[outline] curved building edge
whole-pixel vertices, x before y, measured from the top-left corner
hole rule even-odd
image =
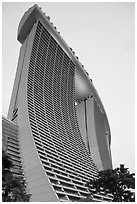
[[[84,69],[84,66],[79,62],[78,57],[76,57],[74,53],[70,47],[69,47],[60,34],[50,21],[49,17],[46,16],[42,11],[40,7],[36,4],[35,5],[28,9],[28,10],[23,16],[20,22],[18,27],[17,38],[20,43],[23,43],[27,36],[30,32],[33,26],[36,22],[38,20],[40,20],[44,25],[48,31],[63,49],[73,62],[74,63],[76,68],[75,79],[75,98],[76,102],[79,102],[89,98],[92,94],[93,95],[102,112],[107,130],[109,133],[109,146],[111,143],[111,134],[108,120],[105,109],[99,96],[97,91],[96,91],[95,87],[92,82],[87,73]]]

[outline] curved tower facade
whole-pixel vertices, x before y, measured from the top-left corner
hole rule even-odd
[[[104,108],[92,83],[81,64],[70,49],[57,31],[51,24],[49,20],[36,4],[25,13],[20,22],[18,30],[18,41],[22,44],[18,64],[11,100],[9,109],[8,118],[18,125],[19,129],[19,139],[21,159],[25,177],[27,184],[27,188],[32,195],[30,201],[77,201],[81,198],[87,196],[88,191],[84,184],[89,180],[96,177],[99,169],[112,168],[110,150],[110,132],[108,123]],[[98,200],[96,196],[95,200]]]

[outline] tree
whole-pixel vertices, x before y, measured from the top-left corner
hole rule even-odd
[[[112,201],[115,202],[135,202],[135,195],[134,191],[135,187],[135,175],[133,172],[131,175],[127,167],[126,169],[121,163],[120,168],[113,169],[109,169],[102,171],[101,170],[98,174],[98,178],[96,179],[91,180],[87,183],[87,187],[88,187],[90,192],[92,192],[92,190],[95,190],[95,193],[99,193],[103,192],[107,195],[108,193],[112,195],[113,196]]]
[[[30,195],[26,193],[26,189],[22,179],[20,177],[16,177],[12,172],[11,170],[14,166],[10,158],[5,152],[3,149],[2,154],[2,201],[5,202],[28,202],[30,197]]]

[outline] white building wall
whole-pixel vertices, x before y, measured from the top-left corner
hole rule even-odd
[[[89,99],[84,102],[80,103],[76,106],[78,121],[79,125],[82,136],[87,148],[89,148],[90,148],[90,153],[92,158],[98,169],[99,170],[103,170],[103,168],[100,155],[99,152],[98,144],[97,140],[95,127],[94,112],[94,99],[92,98]],[[86,104],[86,108],[87,126],[87,131],[86,128],[85,111],[85,102]],[[88,147],[88,143],[89,143],[89,147]]]
[[[89,98],[91,99],[86,100],[87,113],[87,117],[88,131],[89,144],[90,148],[91,155],[93,159],[93,160],[97,166],[98,168],[98,170],[103,170],[103,164],[102,166],[101,156],[99,152],[99,147],[98,145],[96,132],[95,128],[94,111],[94,98]]]

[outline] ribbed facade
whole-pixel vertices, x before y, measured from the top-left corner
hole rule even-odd
[[[23,178],[23,171],[21,161],[20,155],[20,151],[18,137],[18,128],[16,124],[15,124],[11,121],[4,117],[2,117],[2,148],[5,152],[5,153],[9,155],[12,161],[13,165],[12,171],[15,176],[19,176]]]
[[[31,129],[37,150],[46,173],[52,183],[54,182],[52,177],[54,177],[58,180],[64,181],[64,187],[61,185],[53,185],[54,190],[58,192],[57,194],[59,198],[62,197],[66,198],[65,193],[70,192],[78,197],[81,195],[86,195],[85,191],[79,194],[79,188],[77,188],[76,183],[81,184],[91,177],[96,174],[96,168],[88,154],[87,150],[83,142],[78,126],[76,117],[75,102],[74,76],[75,70],[75,66],[62,49],[50,35],[39,21],[37,27],[31,55],[28,73],[27,99],[28,105],[28,110]],[[65,181],[72,183],[67,185],[65,189]],[[69,199],[74,196],[68,194]],[[59,191],[64,191],[64,194],[59,193]],[[71,189],[66,189],[70,185]]]
[[[8,116],[12,120],[19,126],[19,138],[20,152],[24,173],[26,179],[28,192],[32,195],[29,201],[76,201],[87,196],[89,192],[85,185],[88,180],[96,177],[98,171],[97,167],[93,161],[92,156],[84,140],[84,135],[81,134],[80,126],[75,103],[78,98],[82,97],[82,95],[76,93],[75,90],[79,90],[76,86],[76,80],[82,76],[83,76],[87,84],[87,94],[89,92],[91,82],[80,67],[77,61],[68,50],[68,48],[64,42],[49,24],[46,18],[41,12],[38,6],[34,4],[34,7],[30,8],[21,21],[18,33],[18,40],[22,43],[17,70]],[[94,201],[99,201],[104,196],[96,195],[94,197]],[[104,197],[107,201],[111,199],[107,197]]]

